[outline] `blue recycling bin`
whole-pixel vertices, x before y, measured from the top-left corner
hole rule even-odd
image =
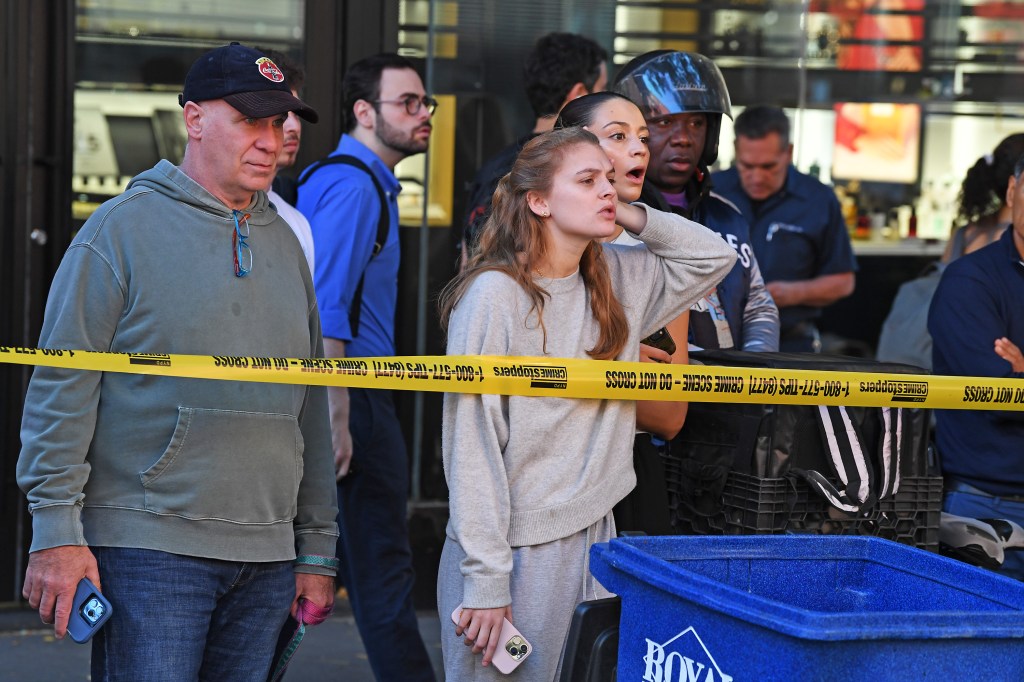
[[[592,546],[590,566],[595,578],[622,598],[617,679],[641,682],[728,682],[732,680],[867,681],[892,680],[1024,680],[1024,584],[988,571],[892,541],[868,536],[782,536],[687,536],[619,538]]]

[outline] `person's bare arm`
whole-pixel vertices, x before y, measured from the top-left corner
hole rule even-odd
[[[855,276],[853,272],[817,276],[809,280],[767,282],[766,286],[779,308],[798,305],[804,305],[816,307],[824,307],[853,293],[855,286]]]
[[[665,440],[670,440],[676,436],[683,426],[688,408],[688,403],[680,401],[637,401],[637,429],[653,434]],[[676,345],[676,351],[670,358],[671,364],[689,364],[688,351],[688,329],[689,311],[686,311],[666,326]],[[645,346],[641,345],[641,356],[643,359]]]
[[[348,472],[350,467],[352,454],[352,442],[349,427],[349,395],[346,387],[340,387],[330,386],[328,392],[332,440],[334,451],[335,467],[337,480],[341,480]],[[334,338],[324,337],[325,356],[329,358],[344,358],[346,353],[345,342]]]
[[[630,232],[634,234],[641,234],[647,223],[647,215],[644,209],[638,207],[622,201],[618,201],[616,208],[616,222]]]

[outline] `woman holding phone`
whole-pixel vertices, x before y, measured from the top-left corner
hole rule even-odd
[[[616,529],[642,531],[650,535],[672,533],[664,468],[660,452],[661,442],[671,441],[681,429],[685,419],[688,403],[667,401],[642,401],[637,404],[637,432],[634,444],[634,467],[637,478],[637,487],[615,507]],[[619,200],[627,203],[639,200],[649,160],[647,124],[641,111],[630,99],[618,93],[607,91],[582,96],[566,104],[559,114],[555,127],[582,127],[594,133],[611,161],[615,171],[615,186]],[[689,314],[688,308],[652,336],[641,340],[640,357],[642,361],[687,364],[689,360],[687,345]],[[640,241],[619,226],[617,232],[609,241],[616,244],[639,245]],[[666,347],[663,343],[666,339],[671,343]]]
[[[451,614],[461,604],[455,635],[465,635],[465,646],[452,636],[441,637],[447,680],[500,679],[491,665],[504,619],[514,622],[534,648],[521,667],[523,679],[550,680],[557,678],[564,641],[576,604],[607,594],[588,572],[589,545],[614,536],[612,508],[636,483],[630,455],[635,423],[635,401],[482,395],[450,393],[445,396],[443,422],[444,467],[450,495],[450,517],[439,568],[438,605],[444,631],[451,627]],[[640,340],[679,315],[726,275],[737,256],[715,233],[689,220],[617,201],[612,164],[593,133],[574,127],[542,134],[524,147],[510,173],[500,182],[475,256],[441,294],[440,316],[448,331],[448,354],[638,360]],[[619,225],[639,238],[647,249],[600,244],[614,234]]]

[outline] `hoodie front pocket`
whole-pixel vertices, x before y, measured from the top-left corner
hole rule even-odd
[[[259,413],[180,407],[177,424],[169,445],[155,464],[140,474],[148,511],[194,519],[212,519],[247,524],[266,524],[292,521],[296,513],[298,487],[302,476],[302,438],[295,416],[281,414]]]

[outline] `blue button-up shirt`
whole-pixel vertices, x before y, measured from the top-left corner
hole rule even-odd
[[[381,207],[379,196],[369,176],[358,168],[344,164],[333,164],[319,168],[300,186],[297,207],[308,219],[312,230],[316,256],[314,281],[324,336],[346,342],[346,355],[352,357],[389,356],[395,353],[394,328],[400,251],[397,197],[401,187],[393,172],[367,147],[352,137],[343,134],[333,155],[346,154],[360,159],[371,169],[386,194],[391,227],[384,246],[379,254],[371,258]],[[358,334],[353,334],[349,322],[349,314],[356,287],[365,269]]]

